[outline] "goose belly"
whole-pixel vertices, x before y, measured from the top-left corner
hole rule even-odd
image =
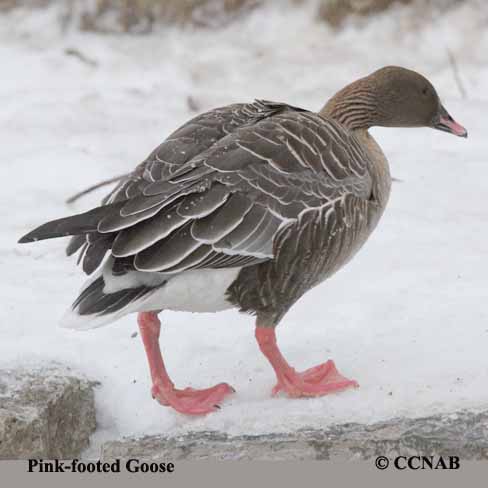
[[[209,312],[216,312],[234,307],[227,299],[226,294],[227,290],[239,273],[240,268],[230,268],[228,269],[207,269],[187,271],[170,278],[167,282],[154,291],[141,305],[139,311],[160,310],[167,310],[204,313]]]

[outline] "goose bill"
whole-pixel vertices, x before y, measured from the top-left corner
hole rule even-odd
[[[466,129],[452,118],[444,108],[442,108],[440,116],[438,122],[434,126],[436,129],[444,131],[455,135],[461,137],[467,138],[468,133]]]

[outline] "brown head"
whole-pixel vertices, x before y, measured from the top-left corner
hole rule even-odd
[[[360,79],[347,86],[331,98],[320,113],[332,117],[350,129],[366,129],[373,126],[396,127],[430,127],[445,131],[463,137],[467,137],[467,130],[452,119],[447,111],[442,105],[435,89],[425,77],[414,71],[399,67],[390,66],[379,69],[368,76]]]

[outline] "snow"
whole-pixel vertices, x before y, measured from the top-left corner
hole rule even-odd
[[[164,28],[150,36],[120,36],[69,32],[62,35],[56,25],[57,9],[32,12],[18,11],[0,18],[0,89],[2,138],[0,263],[2,270],[0,324],[0,366],[57,359],[102,382],[97,394],[99,429],[93,440],[92,455],[101,441],[122,436],[215,429],[232,434],[275,432],[347,422],[371,422],[399,415],[413,416],[488,405],[488,319],[486,278],[488,269],[488,211],[487,116],[488,110],[487,11],[469,1],[412,29],[406,7],[335,35],[325,24],[313,21],[313,5],[294,7],[273,2],[239,22],[216,31]],[[253,318],[230,311],[214,314],[163,313],[161,343],[170,374],[178,386],[205,387],[225,380],[238,390],[218,413],[201,418],[187,418],[159,405],[150,398],[150,379],[134,316],[127,316],[111,326],[81,333],[59,328],[56,324],[86,278],[73,260],[64,256],[65,239],[17,246],[18,237],[44,221],[87,209],[97,204],[102,191],[68,207],[64,202],[69,195],[97,181],[132,169],[172,130],[194,114],[189,107],[196,102],[200,111],[234,102],[265,98],[318,110],[329,96],[348,82],[388,63],[417,69],[432,80],[452,116],[470,131],[466,140],[428,129],[373,129],[373,133],[388,156],[393,176],[403,181],[394,183],[390,203],[379,227],[359,255],[332,279],[308,293],[287,315],[278,329],[278,340],[287,359],[299,370],[333,357],[341,372],[359,381],[360,389],[316,399],[269,398],[275,376],[254,342]],[[448,61],[446,47],[454,53],[469,98],[462,99]],[[74,47],[99,64],[91,67],[63,51]]]

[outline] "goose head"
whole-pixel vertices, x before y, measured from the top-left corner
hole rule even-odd
[[[462,137],[467,137],[467,130],[454,120],[442,104],[435,88],[425,77],[414,71],[405,68],[394,66],[389,66],[380,69],[365,77],[358,80],[347,86],[339,92],[329,101],[321,112],[334,118],[351,129],[366,129],[373,126],[394,127],[428,127],[440,130]]]

